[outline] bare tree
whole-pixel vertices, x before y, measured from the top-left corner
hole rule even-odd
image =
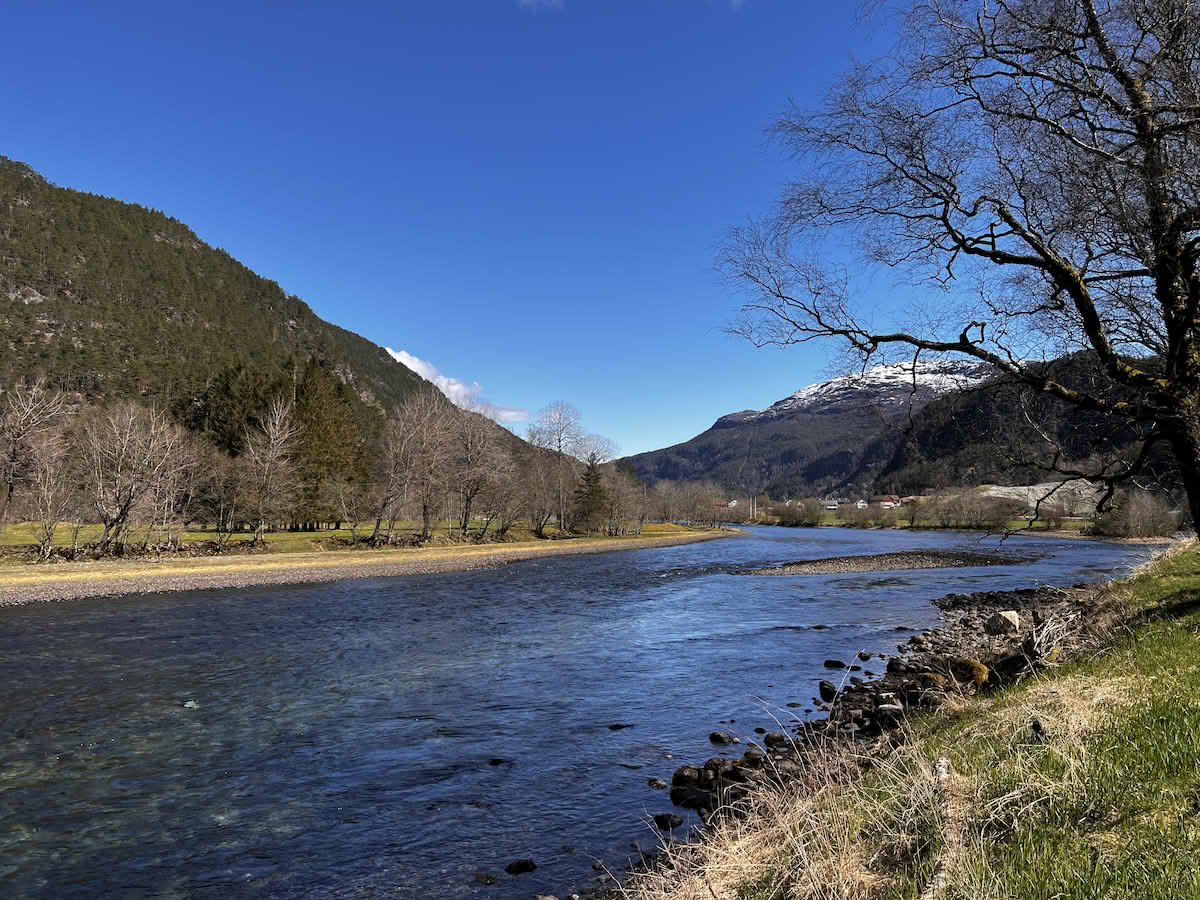
[[[30,466],[27,510],[29,519],[36,523],[35,532],[40,560],[49,559],[54,546],[55,533],[62,522],[73,509],[78,500],[77,478],[71,468],[70,448],[63,433],[56,429],[42,429],[27,439],[31,462]]]
[[[34,464],[33,449],[37,436],[53,426],[66,410],[65,395],[47,389],[43,380],[38,380],[28,387],[14,387],[0,396],[0,528],[6,523],[18,481]]]
[[[248,458],[244,455],[236,458],[231,458],[219,448],[209,447],[204,455],[202,469],[203,475],[198,491],[199,500],[198,513],[202,520],[213,524],[217,549],[224,551],[238,527],[243,524],[250,513],[248,507],[253,500],[251,488],[252,481]]]
[[[477,499],[477,507],[482,521],[479,533],[480,538],[485,537],[492,526],[497,537],[503,537],[508,531],[524,514],[526,507],[525,487],[521,480],[519,468],[510,454],[500,448],[495,456],[493,475]]]
[[[560,530],[566,528],[567,499],[574,487],[578,462],[576,458],[579,454],[579,442],[583,435],[580,412],[574,405],[563,401],[556,401],[543,408],[536,419],[528,428],[527,434],[528,440],[533,446],[552,451],[557,459],[554,474],[557,501],[556,512]]]
[[[165,432],[162,449],[165,459],[160,476],[152,482],[142,508],[146,528],[142,549],[149,548],[157,528],[162,528],[167,544],[178,549],[178,535],[172,535],[172,528],[183,526],[196,498],[201,472],[201,465],[208,455],[197,437],[176,426],[169,426]]]
[[[1200,53],[1200,14],[1195,0],[915,0],[908,9],[896,53],[850,72],[815,112],[793,108],[775,125],[774,135],[806,165],[770,220],[734,230],[720,261],[726,273],[750,292],[735,329],[759,344],[788,345],[826,337],[839,338],[861,364],[901,350],[913,362],[923,354],[955,354],[985,362],[1015,382],[1069,405],[1126,420],[1140,437],[1140,450],[1124,460],[1086,468],[1051,454],[1048,466],[1107,484],[1106,500],[1119,483],[1138,474],[1159,442],[1173,449],[1194,517],[1200,514]],[[929,313],[876,328],[853,306],[845,275],[815,262],[819,241],[832,234],[855,236],[869,261],[895,266],[948,292]],[[1100,375],[1083,386],[1057,380],[1040,361],[1082,349],[1093,355]]]
[[[497,480],[504,455],[497,441],[495,425],[485,406],[462,410],[452,426],[450,456],[451,482],[461,498],[460,529],[462,534],[466,534],[470,525],[473,506],[477,497]]]
[[[606,531],[608,535],[640,534],[648,513],[648,502],[645,486],[638,481],[631,472],[614,464],[604,466],[604,495],[606,499]]]
[[[547,525],[556,513],[559,495],[558,480],[559,460],[544,453],[534,452],[526,461],[522,469],[521,479],[526,500],[525,508],[528,515],[531,530],[536,537],[545,538]]]
[[[255,542],[264,540],[267,525],[285,512],[296,486],[294,459],[301,432],[291,400],[284,397],[276,397],[270,404],[259,428],[247,429],[244,455],[249,465],[249,495],[255,523]]]
[[[456,412],[440,394],[432,390],[414,392],[408,395],[396,415],[397,435],[404,435],[403,448],[398,459],[402,482],[407,488],[407,497],[419,507],[422,523],[422,535],[426,540],[431,536],[434,514],[443,504],[445,487],[451,482],[449,469],[451,425]]]
[[[79,416],[77,446],[86,474],[85,479],[93,507],[104,529],[97,546],[103,553],[124,544],[126,530],[137,507],[157,488],[174,458],[173,451],[183,440],[183,430],[171,423],[163,410],[126,401],[109,408],[90,410]]]

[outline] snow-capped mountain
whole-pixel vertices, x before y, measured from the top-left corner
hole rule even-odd
[[[712,427],[721,428],[751,423],[763,423],[800,414],[818,415],[834,412],[845,412],[854,407],[873,407],[886,417],[899,412],[914,411],[938,397],[983,383],[996,373],[987,364],[956,360],[938,360],[875,366],[861,373],[838,377],[802,388],[764,410],[747,410],[722,416]]]

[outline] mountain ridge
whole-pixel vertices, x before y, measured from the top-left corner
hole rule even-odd
[[[292,357],[320,359],[365,405],[382,411],[393,409],[410,392],[429,384],[372,341],[318,317],[303,300],[245,266],[226,251],[206,244],[187,225],[155,209],[53,184],[27,164],[0,156],[0,295],[9,301],[0,313],[0,331],[7,349],[0,357],[0,384],[44,376],[55,386],[92,401],[132,395],[170,404],[201,393],[214,374],[247,362],[266,369],[284,365]]]
[[[988,367],[971,361],[931,360],[899,365],[879,365],[856,374],[840,376],[800,388],[763,410],[746,410],[719,417],[709,429],[685,442],[627,458],[640,477],[650,481],[713,479],[734,490],[785,496],[869,487],[875,471],[883,466],[892,440],[887,428],[916,414],[929,403],[953,392],[986,383],[995,373]]]

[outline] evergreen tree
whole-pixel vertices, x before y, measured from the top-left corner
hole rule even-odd
[[[300,483],[296,519],[307,524],[340,522],[343,515],[333,489],[335,482],[361,483],[364,478],[363,444],[345,386],[315,359],[310,359],[299,376],[296,387],[296,404],[301,437],[298,452],[299,479]]]
[[[598,457],[594,453],[589,455],[586,467],[580,477],[580,482],[574,493],[575,505],[576,527],[589,533],[602,526],[607,506],[607,497],[603,482],[603,478]]]

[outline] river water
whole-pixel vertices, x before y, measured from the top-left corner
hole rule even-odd
[[[738,537],[678,547],[528,561],[493,570],[324,584],[133,596],[0,609],[0,895],[21,897],[521,897],[583,888],[594,879],[593,862],[617,868],[659,840],[649,817],[672,808],[646,781],[716,753],[706,736],[717,728],[752,738],[755,725],[773,729],[805,714],[787,703],[809,703],[826,657],[895,649],[897,627],[928,628],[938,617],[929,601],[945,593],[1097,580],[1145,559],[1148,548],[1072,540],[1011,538],[1000,549],[1032,560],[1023,566],[806,577],[738,577],[736,569],[821,557],[924,548],[994,550],[999,540],[952,532],[753,529]],[[515,858],[533,858],[538,870],[513,877],[503,867]]]

